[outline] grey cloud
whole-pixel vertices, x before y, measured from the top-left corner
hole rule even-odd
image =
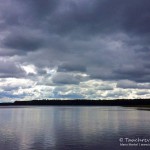
[[[141,92],[137,92],[136,94],[141,96],[142,94],[142,96],[145,95],[150,94],[150,92],[146,91],[139,91]]]
[[[5,57],[5,56],[9,56],[9,57],[13,56],[17,54],[18,55],[21,53],[19,52],[18,54],[18,50],[16,50],[8,49],[4,51],[4,49],[3,47],[0,51],[0,56]]]
[[[28,19],[33,19],[32,22],[37,21],[38,21],[38,22],[43,20],[44,22],[45,20],[45,19],[49,17],[53,12],[54,11],[56,10],[58,6],[61,1],[59,0],[55,1],[57,0],[43,0],[45,1],[38,0],[34,0],[26,1],[26,2],[22,0],[21,1],[19,0],[20,3],[22,7],[25,6],[26,6],[27,9],[26,13],[29,15],[30,13],[30,16],[25,16],[28,17],[30,18]],[[42,22],[41,23],[42,25]]]
[[[111,0],[98,0],[88,1],[90,0],[78,1],[73,0],[69,1],[67,0],[59,1],[51,0],[39,1],[41,0],[21,1],[17,0],[11,5],[14,7],[7,6],[7,12],[13,11],[8,16],[14,15],[8,18],[17,18],[16,23],[19,19],[19,25],[25,25],[31,28],[41,28],[46,31],[56,33],[64,36],[67,34],[77,35],[82,36],[83,34],[89,35],[110,33],[113,32],[113,33],[121,30],[126,32],[130,32],[136,34],[147,33],[149,30],[149,8],[150,2],[147,0],[142,1],[140,0],[135,0],[129,1],[130,0],[123,1],[115,0],[109,1]],[[14,9],[16,4],[19,9],[16,14]],[[9,17],[4,16],[5,19]],[[8,21],[12,24],[12,21]],[[9,20],[11,19],[6,19]]]
[[[13,63],[15,62],[8,61],[0,60],[0,78],[5,78],[14,77],[18,78],[21,77],[25,77],[26,75],[25,71],[22,69],[20,65]]]
[[[79,84],[81,82],[86,80],[88,78],[86,77],[82,77],[84,76],[74,74],[62,73],[58,73],[52,77],[52,79],[53,83],[58,84]]]
[[[25,1],[15,0],[10,7],[7,4],[7,13],[9,17],[4,16],[3,19],[11,20],[6,18],[18,18],[16,19],[11,19],[19,22],[17,26],[21,26],[25,25],[31,28],[40,28],[51,33],[56,33],[64,36],[67,34],[78,35],[80,36],[100,34],[109,34],[112,32],[122,31],[131,33],[136,34],[142,34],[140,33],[149,34],[149,15],[150,11],[149,8],[150,2],[147,0],[134,0],[130,1],[128,0],[124,1],[114,0],[95,0],[91,1],[87,0],[81,1],[70,0],[72,1],[65,0],[61,1],[49,0],[42,1],[38,0]],[[15,9],[17,4],[18,9],[16,12]],[[9,24],[13,24],[13,22],[9,20]],[[8,20],[6,23],[8,24]]]
[[[24,34],[12,33],[12,34],[7,36],[3,41],[3,43],[4,47],[17,50],[22,51],[32,51],[36,50],[42,46],[42,39],[38,39],[37,37],[33,37],[32,35],[27,35],[22,32],[26,32],[25,31],[21,32]]]
[[[0,86],[0,88],[4,91],[8,92],[17,91],[20,89],[18,88],[25,89],[31,88],[31,85],[14,85],[8,84],[6,85]]]
[[[148,27],[150,24],[150,17],[149,19],[150,13],[149,7],[150,5],[150,1],[146,0],[137,0],[139,1],[133,0],[126,8],[126,14],[123,16],[125,17],[124,20],[125,20],[123,25],[127,32],[135,33],[143,35],[147,35],[146,36],[150,33],[150,29]],[[129,2],[127,3],[126,4],[126,5],[130,3]]]
[[[38,67],[37,73],[38,71],[38,75],[44,75],[48,74],[48,77],[49,75],[46,70],[45,70],[42,68],[43,69],[39,68]]]
[[[53,76],[52,80],[55,85],[77,84],[88,79],[76,75],[76,73],[84,73],[90,76],[90,79],[112,80],[117,82],[119,80],[128,80],[132,82],[128,83],[118,83],[117,86],[124,89],[129,88],[145,88],[134,85],[134,82],[145,84],[150,81],[150,65],[149,61],[150,51],[150,39],[150,18],[149,20],[150,12],[150,0],[125,0],[127,1],[119,0],[68,0],[43,0],[28,0],[26,1],[22,0],[6,1],[2,0],[0,7],[0,29],[1,33],[0,42],[1,47],[0,52],[1,57],[8,56],[8,58],[15,58],[12,65],[2,62],[0,66],[1,77],[17,77],[24,76],[24,72],[20,67],[16,65],[15,61],[21,63],[34,64],[37,69],[37,76],[45,76],[49,74],[40,68],[49,67],[58,68],[55,76]],[[9,70],[4,68],[15,68]],[[28,78],[33,78],[32,76],[28,76]]]
[[[144,68],[144,65],[142,68],[141,64],[137,63],[138,64],[133,64],[129,65],[131,64],[127,65],[124,65],[121,67],[114,70],[114,71],[120,78],[124,79],[128,79],[133,80],[139,82],[144,82],[146,80],[145,76],[149,74],[150,70],[146,70],[148,69]]]
[[[129,88],[133,88],[133,89],[138,87],[136,82],[127,80],[122,80],[124,81],[120,81],[117,83],[117,87],[120,88],[128,89]]]
[[[55,1],[56,0],[43,0],[45,1],[37,0],[27,0],[26,2],[22,0],[15,0],[13,1],[9,0],[5,0],[7,1],[1,0],[3,1],[0,6],[1,10],[1,17],[4,21],[3,25],[2,23],[2,28],[6,28],[14,26],[28,26],[32,27],[35,26],[35,28],[36,28],[43,23],[42,20],[44,21],[55,9],[59,3],[59,0]],[[35,24],[35,23],[37,23],[36,27]],[[41,24],[40,22],[41,20]]]
[[[112,4],[102,2],[94,1],[93,2],[86,0],[88,1],[81,1],[83,2],[75,1],[64,1],[63,5],[62,6],[62,10],[57,10],[50,19],[49,22],[51,25],[48,29],[52,32],[57,32],[55,33],[65,36],[63,35],[69,34],[75,37],[82,37],[82,35],[88,35],[88,36],[97,34],[98,33],[103,32],[101,33],[108,32],[113,32],[116,27],[116,23],[118,26],[118,17],[119,13],[116,11],[118,11],[116,7],[112,8],[111,7]],[[108,28],[109,23],[110,25],[111,23],[111,29],[110,27]],[[54,25],[57,24],[57,26]]]
[[[59,34],[63,33],[67,33],[74,32],[74,34],[78,34],[80,30],[81,34],[89,34],[108,33],[121,30],[134,34],[144,34],[149,32],[149,15],[150,11],[149,8],[150,2],[147,0],[142,1],[140,0],[132,0],[132,2],[128,0],[126,1],[112,0],[111,2],[110,0],[100,1],[96,0],[92,2],[91,2],[87,0],[82,2],[76,1],[64,1],[64,5],[68,8],[66,10],[64,7],[63,11],[57,10],[53,15],[51,18],[49,23],[53,23],[51,27],[53,30]],[[58,24],[55,27],[54,24]]]
[[[118,88],[129,89],[150,89],[150,84],[148,83],[147,83],[142,84],[144,83],[138,83],[133,81],[125,80],[121,80],[123,81],[119,81],[117,82],[117,86]]]
[[[96,88],[96,90],[100,90],[105,91],[113,90],[114,88],[112,86],[106,85],[100,85],[100,86]]]
[[[53,46],[55,46],[49,49],[40,51],[40,53],[35,54],[31,54],[27,56],[27,60],[32,62],[39,66],[43,65],[44,66],[42,67],[51,65],[58,66],[57,72],[84,72],[91,76],[90,77],[94,79],[111,80],[127,79],[132,80],[138,82],[148,82],[150,79],[149,73],[150,71],[148,65],[148,60],[147,59],[143,59],[135,53],[134,48],[132,51],[132,46],[128,48],[128,45],[126,45],[128,49],[125,49],[122,47],[116,51],[115,48],[108,48],[107,45],[109,41],[106,40],[106,42],[97,44],[98,43],[93,42],[93,40],[91,41],[84,41],[84,47],[82,43],[82,49],[79,49],[75,51],[70,49],[74,43],[69,39],[66,40],[53,42]],[[55,43],[57,46],[57,42],[62,42],[63,44],[61,45],[67,45],[67,47],[63,49],[62,50],[60,46],[56,48]],[[41,57],[43,59],[38,59],[34,60],[34,58],[39,58]],[[90,42],[90,49],[88,49],[89,45],[88,42]],[[78,42],[78,47],[80,47],[80,42]],[[61,61],[61,65],[59,65],[60,63]]]
[[[60,72],[86,72],[86,67],[79,64],[70,64],[72,63],[68,64],[67,63],[65,64],[59,65],[57,71]]]

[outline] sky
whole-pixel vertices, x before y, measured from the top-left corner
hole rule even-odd
[[[129,98],[150,98],[150,8],[150,0],[60,0],[1,0],[0,7],[0,102],[37,99],[114,99]]]

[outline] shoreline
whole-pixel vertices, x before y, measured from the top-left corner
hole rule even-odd
[[[39,100],[23,101],[16,101],[12,103],[10,102],[4,103],[0,103],[0,106],[116,106],[133,107],[145,107],[149,108],[150,106],[150,99],[142,99],[126,100],[121,99],[123,100],[118,99],[120,100]]]

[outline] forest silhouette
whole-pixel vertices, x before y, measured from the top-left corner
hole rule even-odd
[[[58,99],[53,100],[43,99],[44,100],[39,100],[23,101],[16,101],[12,103],[8,102],[9,103],[0,103],[0,106],[12,106],[27,105],[31,105],[35,106],[40,105],[47,106],[45,105],[60,106],[150,106],[150,99],[124,99],[108,100],[88,100],[84,99],[68,100],[56,100]]]

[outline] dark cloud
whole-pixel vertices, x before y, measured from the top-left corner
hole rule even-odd
[[[44,19],[48,19],[57,8],[59,4],[62,1],[58,0],[57,1],[53,0],[43,0],[45,1],[37,0],[31,0],[24,2],[26,1],[20,0],[22,1],[19,1],[22,7],[24,7],[25,6],[27,10],[26,13],[26,15],[28,15],[27,14],[31,16],[24,16],[27,17],[28,17],[29,20],[32,21],[31,24],[35,21],[37,23],[38,20],[38,24],[40,21],[44,21],[45,22],[46,20]],[[27,23],[28,20],[27,19],[25,23]],[[43,22],[40,23],[41,25]],[[31,20],[32,18],[33,20]]]
[[[134,88],[138,88],[138,87],[137,83],[132,81],[126,80],[122,81],[119,81],[117,84],[118,89],[119,88],[128,89],[129,88],[130,89],[131,88],[136,89]]]
[[[149,15],[150,11],[149,8],[150,2],[147,0],[141,1],[143,0],[133,0],[132,2],[128,0],[127,1],[111,0],[113,1],[108,0],[102,1],[104,0],[97,1],[99,0],[95,0],[91,2],[89,0],[81,1],[70,1],[64,0],[64,1],[60,3],[59,7],[53,7],[55,10],[53,14],[51,14],[51,11],[46,12],[44,11],[40,13],[50,17],[48,18],[46,29],[47,27],[51,32],[55,32],[62,35],[69,34],[79,35],[82,36],[82,34],[87,35],[99,34],[103,34],[107,33],[108,34],[111,32],[117,32],[121,30],[130,34],[144,34],[144,35],[149,33]],[[52,8],[49,10],[53,10]]]
[[[129,88],[142,88],[134,85],[134,82],[139,83],[143,83],[150,82],[150,65],[149,61],[150,51],[150,8],[149,10],[150,0],[134,0],[130,1],[116,0],[56,0],[25,0],[12,0],[1,1],[0,8],[0,53],[1,57],[6,57],[11,58],[15,62],[1,62],[0,69],[0,77],[23,77],[25,73],[21,67],[24,64],[33,64],[37,70],[36,79],[40,76],[48,77],[48,75],[52,76],[52,82],[56,85],[63,85],[70,84],[78,85],[79,83],[89,79],[99,79],[107,81],[112,81],[116,82],[120,80],[132,81],[129,83],[118,83],[117,86],[124,89]],[[54,69],[56,72],[55,74],[49,73],[44,69],[46,68]],[[76,73],[86,74],[89,78],[78,75]],[[33,74],[27,77],[33,80]],[[119,96],[117,93],[115,97]]]
[[[78,84],[83,81],[86,80],[86,77],[84,77],[80,75],[71,74],[65,73],[57,73],[56,75],[52,77],[52,79],[53,83],[58,84]]]
[[[123,81],[118,81],[117,86],[118,88],[129,89],[149,89],[150,88],[150,84],[148,83],[144,84],[142,83],[138,83],[133,81],[125,80],[121,80]]]
[[[81,1],[70,0],[72,1],[65,0],[61,1],[49,0],[42,1],[38,0],[24,1],[15,0],[14,2],[11,2],[11,5],[5,5],[6,8],[3,14],[3,18],[4,18],[7,24],[14,25],[14,22],[16,22],[16,26],[27,26],[31,28],[42,28],[42,30],[47,31],[51,33],[56,33],[64,36],[69,35],[76,35],[80,36],[89,35],[87,36],[98,34],[108,34],[120,31],[136,34],[149,34],[149,12],[150,14],[149,8],[150,2],[147,0],[141,1],[143,0],[132,0],[132,2],[128,0],[127,1],[111,0],[113,1],[108,0],[102,1],[104,0],[95,0],[91,1],[87,0]],[[17,6],[18,10],[15,10]]]
[[[134,0],[133,1],[129,3],[130,2],[125,2],[127,7],[125,7],[125,10],[126,12],[123,17],[124,17],[123,27],[125,28],[127,32],[130,32],[134,34],[137,33],[135,34],[145,35],[149,35],[150,31],[150,29],[148,27],[150,24],[150,12],[149,8],[150,4],[150,1],[146,0],[137,0],[139,1]]]
[[[86,72],[86,67],[79,64],[61,64],[63,65],[59,65],[57,71],[60,72]]]
[[[13,33],[11,34],[6,37],[3,41],[3,46],[10,49],[14,49],[15,50],[28,52],[29,51],[34,51],[41,47],[42,45],[42,39],[40,39],[29,34],[24,34],[23,32],[24,32],[26,31],[22,31],[22,33],[23,34]],[[20,52],[16,53],[19,54],[19,53]]]
[[[11,61],[8,61],[0,60],[0,78],[8,78],[13,77],[11,78],[16,77],[16,78],[25,77],[26,75],[25,71],[22,69],[20,65],[15,63]]]
[[[65,36],[66,32],[68,34],[83,34],[90,35],[97,34],[114,32],[122,30],[129,33],[130,32],[134,34],[149,34],[149,15],[150,11],[149,8],[150,2],[147,0],[136,0],[128,1],[130,0],[123,1],[115,0],[109,1],[111,0],[95,0],[91,1],[87,0],[82,1],[70,0],[72,1],[65,0],[61,1],[49,0],[42,1],[38,0],[24,1],[16,0],[13,2],[6,2],[1,6],[2,8],[4,4],[5,9],[2,9],[3,13],[2,13],[5,20],[7,24],[13,25],[15,21],[17,26],[21,25],[21,26],[25,25],[30,27],[41,28],[50,32],[54,32]]]
[[[150,69],[144,65],[142,61],[141,54],[137,55],[135,45],[139,44],[139,51],[143,51],[143,43],[149,38],[149,15],[150,11],[149,8],[150,2],[147,0],[142,1],[140,0],[126,1],[112,0],[114,1],[106,0],[95,0],[91,2],[87,0],[81,1],[52,1],[44,1],[46,2],[36,1],[38,2],[33,1],[27,2],[21,1],[21,3],[26,5],[27,10],[32,14],[25,23],[29,28],[38,27],[39,30],[42,30],[43,34],[47,34],[48,38],[46,39],[47,43],[47,50],[44,50],[42,56],[44,65],[51,63],[58,65],[60,61],[62,65],[58,66],[58,72],[66,72],[75,71],[86,72],[93,78],[97,78],[107,80],[127,79],[139,82],[146,82],[150,80],[148,76]],[[16,48],[21,45],[22,49],[34,50],[40,47],[38,40],[30,39],[19,44],[15,44]],[[122,42],[126,46],[114,51],[115,48],[107,47],[112,40],[118,42]],[[126,35],[128,39],[124,39],[124,37],[113,38],[119,33],[122,33]],[[10,42],[8,37],[8,46],[13,47],[15,42]],[[98,38],[101,40],[106,38],[106,42],[99,42]],[[28,13],[26,12],[22,15],[26,18]],[[140,43],[141,35],[144,39]],[[146,56],[148,52],[146,51],[144,55]],[[111,40],[107,38],[109,36]],[[93,41],[97,39],[97,42]]]

